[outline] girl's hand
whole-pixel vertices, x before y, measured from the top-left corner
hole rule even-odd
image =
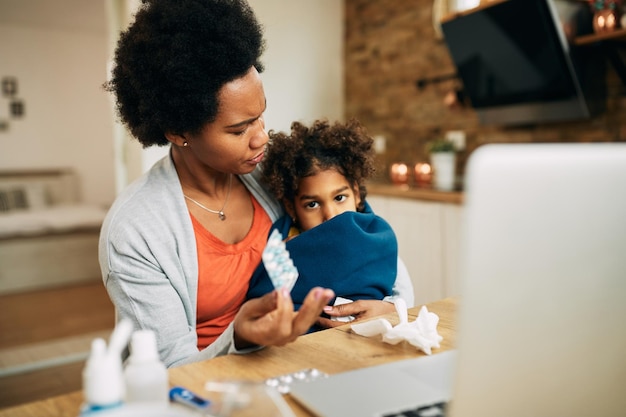
[[[281,346],[296,340],[298,336],[305,333],[318,319],[323,309],[334,296],[333,290],[316,287],[310,291],[299,311],[295,312],[290,295],[287,290],[274,291],[256,299],[249,300],[243,304],[234,321],[235,345],[238,350],[256,345],[273,346]]]
[[[386,301],[378,300],[358,300],[353,302],[336,306],[326,306],[323,311],[327,314],[334,317],[351,316],[355,317],[355,321],[367,319],[386,314],[395,312],[396,310],[394,304]],[[331,319],[320,317],[316,322],[319,326],[327,328],[340,326],[347,324],[344,322],[331,320]]]

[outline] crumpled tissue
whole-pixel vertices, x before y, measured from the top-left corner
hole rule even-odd
[[[397,298],[394,303],[400,320],[398,325],[394,326],[386,319],[377,319],[361,323],[355,323],[351,327],[354,332],[365,337],[370,337],[382,334],[382,341],[394,345],[404,340],[421,350],[430,356],[433,348],[439,348],[443,337],[438,334],[437,329],[439,318],[436,314],[428,311],[426,306],[422,306],[416,319],[412,322],[408,322],[408,315],[406,303],[403,299]]]

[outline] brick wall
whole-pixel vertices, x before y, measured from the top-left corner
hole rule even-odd
[[[479,125],[475,112],[469,107],[450,107],[443,103],[447,93],[461,87],[460,81],[454,79],[427,86],[420,91],[416,86],[416,80],[454,73],[455,69],[443,40],[437,37],[432,21],[433,0],[345,0],[346,31],[345,38],[345,77],[346,118],[357,117],[372,135],[382,135],[386,138],[387,150],[379,156],[376,179],[386,182],[388,168],[392,162],[401,161],[411,164],[428,160],[424,144],[449,130],[464,130],[467,136],[467,150],[458,154],[459,173],[463,171],[467,156],[477,147],[484,143],[521,142],[571,142],[626,141],[626,88],[610,65],[607,69],[607,112],[587,121],[558,123],[511,128],[486,127]]]

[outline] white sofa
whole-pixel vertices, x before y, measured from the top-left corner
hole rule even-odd
[[[28,290],[101,279],[97,253],[99,230],[108,209],[82,203],[79,197],[79,178],[72,169],[21,171],[0,171],[0,294]]]

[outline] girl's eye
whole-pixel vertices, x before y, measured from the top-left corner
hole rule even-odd
[[[335,200],[338,202],[344,202],[348,197],[345,195],[339,195],[335,197]]]
[[[319,203],[315,201],[311,201],[306,204],[305,207],[309,209],[313,209],[318,207]]]

